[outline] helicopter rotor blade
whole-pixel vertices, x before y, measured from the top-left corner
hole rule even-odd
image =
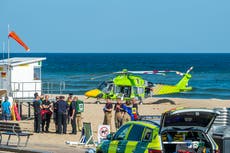
[[[158,71],[154,70],[155,71],[128,71],[128,73],[137,74],[155,74],[160,75],[164,75],[166,74],[162,71]]]
[[[93,80],[101,78],[107,77],[111,75],[113,75],[113,73],[109,73],[111,74],[107,74],[96,76],[90,79]]]
[[[187,71],[186,73],[188,74],[189,73],[193,70],[193,66],[191,66]]]

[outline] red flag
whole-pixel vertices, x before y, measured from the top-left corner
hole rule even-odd
[[[22,46],[24,47],[26,51],[29,51],[30,50],[27,46],[17,35],[14,31],[11,31],[8,35],[8,37],[10,37],[14,39],[16,41]]]

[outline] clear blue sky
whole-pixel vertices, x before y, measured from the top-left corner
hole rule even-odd
[[[217,52],[230,53],[230,0],[0,0],[0,46],[2,46],[2,42],[7,40],[7,25],[10,24],[11,30],[15,31],[31,49],[31,52],[95,52],[152,52],[206,52],[210,53]],[[26,52],[15,42],[10,40],[11,52]]]

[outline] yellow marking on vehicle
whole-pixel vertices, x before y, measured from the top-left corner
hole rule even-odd
[[[109,146],[108,153],[116,153],[117,148],[119,141],[111,141]]]
[[[137,141],[128,141],[128,143],[126,145],[125,153],[131,153],[135,150],[136,146],[138,143]]]

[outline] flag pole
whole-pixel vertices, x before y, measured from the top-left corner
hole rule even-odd
[[[11,93],[11,76],[10,72],[11,74],[10,69],[10,43],[9,36],[8,38],[8,59],[7,74],[7,78],[8,82],[7,80],[8,84],[8,96],[12,96]],[[9,35],[10,31],[10,26],[8,23],[8,32],[7,36]]]
[[[8,62],[9,62],[10,54],[10,50],[9,37],[8,38]],[[10,32],[10,25],[8,23],[8,36]],[[9,64],[10,63],[8,63],[8,64]]]
[[[3,61],[4,63],[4,58],[5,46],[5,42],[3,40],[3,49],[2,47],[3,56],[2,54]]]

